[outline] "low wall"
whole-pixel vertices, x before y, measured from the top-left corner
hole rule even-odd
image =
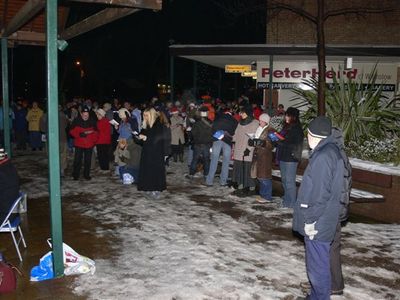
[[[353,187],[370,192],[383,195],[385,198],[385,202],[359,203],[351,203],[350,208],[350,213],[367,217],[379,221],[387,223],[400,223],[400,176],[359,169],[353,166],[352,173],[352,179]],[[302,175],[309,160],[303,159],[298,169],[298,174]]]

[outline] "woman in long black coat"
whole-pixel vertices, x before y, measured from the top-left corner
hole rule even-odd
[[[143,116],[143,129],[138,138],[142,141],[143,145],[140,164],[138,183],[138,190],[144,191],[153,198],[159,198],[162,191],[166,189],[166,175],[164,159],[167,154],[165,152],[167,140],[166,129],[165,125],[162,124],[157,113],[154,108],[149,108],[144,111]]]

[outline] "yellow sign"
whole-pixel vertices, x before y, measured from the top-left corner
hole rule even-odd
[[[257,71],[244,71],[246,72],[242,72],[241,76],[244,77],[256,77],[257,75]]]
[[[247,72],[251,71],[251,65],[225,65],[225,73],[240,73]]]

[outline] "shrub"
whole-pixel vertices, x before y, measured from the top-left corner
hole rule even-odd
[[[400,137],[400,97],[396,95],[390,99],[383,93],[383,84],[376,84],[377,73],[375,68],[366,86],[361,81],[355,82],[343,76],[338,79],[334,78],[331,91],[327,87],[325,96],[326,106],[326,114],[332,121],[333,125],[341,129],[346,143],[353,141],[360,142],[366,136],[371,136],[377,138],[396,137]],[[298,88],[292,90],[297,96],[291,101],[299,101],[294,105],[299,108],[306,108],[306,110],[302,115],[302,121],[305,128],[311,120],[317,116],[317,80],[313,78],[302,83],[312,89],[308,91]]]

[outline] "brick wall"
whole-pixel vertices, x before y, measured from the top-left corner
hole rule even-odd
[[[331,17],[325,22],[325,39],[327,44],[345,44],[398,45],[400,42],[400,11],[395,12],[388,12],[377,14],[344,15]],[[269,44],[316,44],[316,32],[315,25],[306,19],[287,11],[283,11],[276,16],[269,10],[267,20],[267,33],[266,42]],[[326,1],[327,10],[344,8],[345,7],[358,7],[381,8],[390,5],[400,7],[400,1],[352,0],[346,1]],[[291,4],[298,4],[313,15],[316,15],[316,0],[285,0]]]
[[[350,209],[351,213],[368,217],[384,222],[395,223],[400,223],[400,176],[392,176],[392,182],[390,188],[386,187],[382,187],[375,185],[366,183],[362,183],[356,182],[357,178],[354,178],[353,186],[358,188],[372,192],[381,194],[385,196],[385,202],[379,203],[352,203]]]

